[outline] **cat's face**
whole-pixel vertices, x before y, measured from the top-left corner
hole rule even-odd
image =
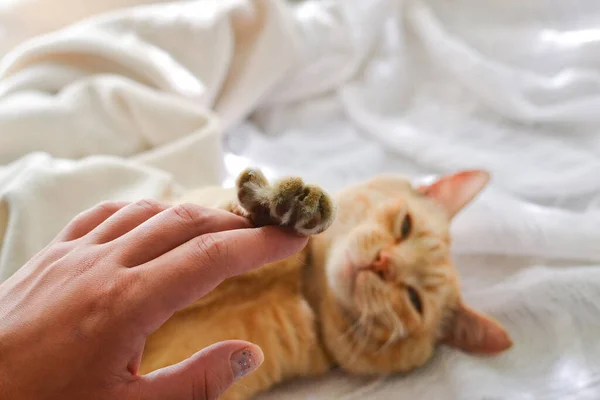
[[[413,188],[408,181],[397,177],[380,177],[346,190],[338,195],[338,217],[333,226],[323,235],[327,250],[325,266],[329,291],[325,309],[325,340],[335,360],[349,371],[361,373],[378,373],[408,370],[421,365],[430,358],[437,343],[444,342],[469,352],[495,353],[510,347],[511,343],[507,334],[496,322],[473,311],[462,302],[457,274],[451,261],[449,227],[450,220],[457,212],[474,198],[487,182],[487,174],[478,170],[448,176],[427,187]]]

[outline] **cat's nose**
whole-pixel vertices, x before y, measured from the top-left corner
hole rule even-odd
[[[389,279],[390,271],[390,267],[389,265],[390,261],[390,257],[387,252],[382,250],[378,252],[375,258],[371,264],[370,269],[375,273],[382,279],[385,280]]]

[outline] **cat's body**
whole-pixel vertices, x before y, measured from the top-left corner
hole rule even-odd
[[[178,201],[225,208],[247,216],[258,225],[281,224],[307,235],[317,233],[302,252],[287,259],[225,281],[211,293],[175,315],[147,340],[140,373],[146,373],[181,361],[210,344],[229,339],[243,339],[259,344],[265,355],[264,363],[257,371],[239,381],[222,396],[226,400],[242,400],[251,398],[278,383],[294,377],[321,375],[336,365],[354,374],[377,374],[412,370],[427,362],[440,341],[468,351],[494,353],[510,346],[509,338],[495,322],[468,309],[461,301],[456,275],[449,256],[448,221],[459,209],[471,200],[487,181],[487,176],[480,173],[454,176],[422,190],[414,190],[406,180],[396,177],[379,177],[341,192],[337,197],[337,216],[335,224],[333,207],[328,198],[319,188],[306,186],[296,178],[283,180],[271,188],[259,172],[247,171],[239,178],[237,190],[209,189],[191,193]]]

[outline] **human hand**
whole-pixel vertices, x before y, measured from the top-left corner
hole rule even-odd
[[[45,248],[0,286],[0,399],[116,399],[181,400],[216,399],[236,380],[258,367],[263,359],[262,351],[255,345],[241,341],[227,341],[209,347],[180,363],[143,376],[137,374],[146,338],[176,312],[209,292],[225,279],[293,254],[305,246],[307,240],[274,227],[252,228],[247,220],[227,212],[190,205],[169,206],[151,201],[142,201],[135,203],[104,203],[80,214]],[[250,355],[251,362],[241,365],[238,357],[243,351]]]

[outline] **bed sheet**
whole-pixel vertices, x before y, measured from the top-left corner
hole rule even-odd
[[[517,344],[509,353],[493,359],[475,358],[444,349],[427,368],[409,376],[374,379],[349,379],[340,373],[326,379],[286,386],[265,399],[387,399],[406,398],[474,400],[493,399],[600,399],[598,349],[595,338],[600,331],[597,303],[600,247],[600,138],[598,134],[599,70],[600,6],[591,2],[530,2],[526,5],[499,1],[383,1],[346,3],[313,2],[297,7],[296,18],[301,21],[307,62],[245,123],[228,136],[228,167],[232,174],[243,165],[258,163],[276,176],[297,173],[332,190],[382,172],[404,173],[416,179],[464,168],[486,168],[493,173],[492,187],[454,222],[455,253],[467,299],[478,304],[507,325]]]

